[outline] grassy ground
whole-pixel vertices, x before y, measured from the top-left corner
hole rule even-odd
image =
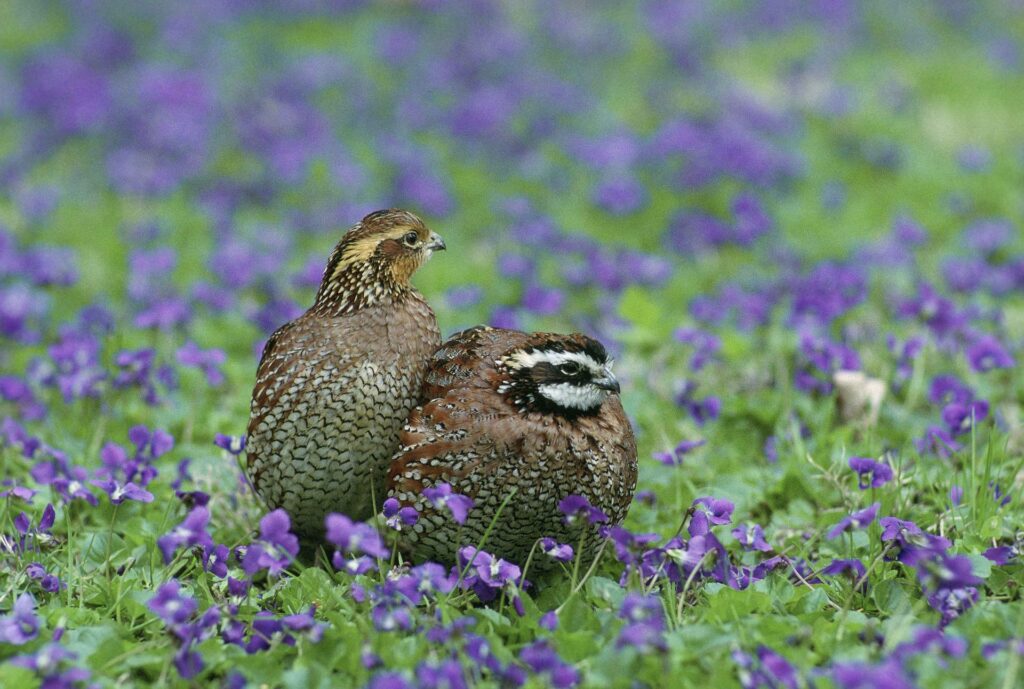
[[[0,476],[0,682],[1,686],[569,687],[1015,687],[1024,682],[1024,605],[1021,600],[1022,343],[1024,339],[1024,63],[1024,16],[1014,3],[984,3],[962,15],[954,4],[862,3],[800,7],[768,0],[758,3],[598,3],[591,5],[355,6],[323,15],[301,3],[252,9],[212,4],[63,6],[14,1],[0,42]],[[611,346],[640,445],[638,499],[593,572],[574,567],[526,587],[510,581],[487,603],[457,575],[378,564],[362,575],[296,565],[280,570],[244,562],[256,546],[284,560],[281,537],[241,478],[236,456],[213,440],[244,432],[259,345],[272,329],[308,306],[330,247],[364,211],[393,204],[419,211],[449,244],[416,278],[445,332],[482,322],[594,334]],[[843,415],[833,376],[841,369],[860,370],[886,389],[877,411]]]

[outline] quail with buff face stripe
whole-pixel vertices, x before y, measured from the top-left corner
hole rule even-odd
[[[326,514],[337,511],[357,520],[368,519],[383,500],[388,463],[399,445],[399,434],[411,410],[417,405],[427,363],[441,341],[433,310],[409,282],[412,276],[445,242],[416,216],[404,210],[392,209],[370,213],[342,237],[329,258],[313,307],[273,333],[264,347],[253,392],[247,437],[247,473],[253,487],[270,509],[283,508],[290,516],[292,529],[307,543],[321,542]]]
[[[389,473],[389,496],[420,511],[419,521],[403,531],[403,549],[415,559],[454,563],[459,547],[478,545],[493,521],[483,549],[522,566],[539,539],[549,537],[577,548],[583,542],[582,558],[591,559],[600,540],[597,527],[584,517],[567,521],[558,505],[571,496],[581,496],[606,514],[608,525],[623,521],[637,486],[637,452],[635,436],[618,397],[619,387],[603,344],[582,334],[526,333],[512,330],[478,327],[456,334],[440,347],[430,363],[424,383],[423,404],[411,413]],[[453,492],[471,497],[475,504],[461,526],[423,494],[425,490],[449,483]],[[535,554],[532,568],[543,567],[546,559]]]

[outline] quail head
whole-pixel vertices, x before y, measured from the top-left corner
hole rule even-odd
[[[344,235],[331,254],[312,308],[274,332],[264,347],[253,392],[247,442],[247,474],[255,490],[271,509],[284,508],[290,516],[293,530],[310,543],[323,538],[325,515],[339,511],[355,519],[367,519],[383,499],[388,463],[397,448],[402,426],[417,402],[427,363],[441,340],[434,313],[410,282],[411,275],[436,251],[445,249],[444,241],[411,212],[395,209],[371,212]]]
[[[610,524],[623,521],[636,488],[637,452],[633,431],[618,397],[619,387],[605,348],[597,341],[580,334],[525,333],[511,330],[478,327],[456,334],[440,347],[432,359],[424,382],[423,403],[411,413],[389,473],[389,496],[420,511],[420,521],[405,530],[403,547],[415,558],[452,563],[460,546],[477,545],[497,516],[483,549],[522,566],[538,539],[549,537],[577,548],[583,541],[582,558],[590,559],[599,541],[596,527],[583,518],[568,523],[558,506],[568,496],[581,495],[607,515]],[[460,526],[424,496],[424,490],[445,483],[476,502]],[[532,561],[543,565],[544,557]]]

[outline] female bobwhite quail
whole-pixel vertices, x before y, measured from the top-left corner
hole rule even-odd
[[[568,525],[558,504],[569,495],[581,495],[607,515],[609,525],[623,521],[634,494],[637,476],[637,450],[633,431],[618,397],[619,386],[604,346],[582,334],[527,333],[479,326],[454,335],[434,355],[424,380],[423,404],[412,412],[389,472],[389,495],[421,512],[419,521],[405,533],[403,546],[416,558],[452,563],[460,546],[477,545],[505,500],[509,497],[483,548],[501,558],[523,564],[537,540],[546,536],[578,548],[582,536],[586,541],[582,557],[589,558],[598,542],[597,527],[580,518]],[[424,496],[423,490],[444,483],[476,502],[461,526]]]
[[[329,258],[314,305],[301,316],[278,329],[265,344],[252,397],[247,444],[247,473],[253,487],[271,509],[283,508],[290,514],[292,530],[308,542],[322,539],[328,512],[342,512],[357,520],[368,519],[383,500],[388,463],[399,445],[399,432],[418,399],[428,360],[441,341],[433,310],[410,284],[411,275],[437,250],[446,249],[444,241],[411,212],[393,209],[372,212],[345,234]]]

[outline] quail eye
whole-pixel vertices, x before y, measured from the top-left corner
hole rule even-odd
[[[575,375],[579,373],[582,369],[581,364],[574,362],[564,364],[560,367],[562,372],[567,375]]]
[[[407,245],[411,247],[416,245],[418,241],[418,234],[415,232],[407,232],[403,238],[403,242]]]

